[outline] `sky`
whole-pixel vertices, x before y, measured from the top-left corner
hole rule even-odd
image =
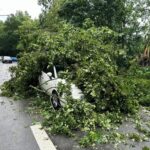
[[[0,0],[0,15],[5,15],[16,14],[14,13],[18,10],[25,11],[27,11],[29,14],[33,19],[38,18],[38,17],[41,12],[41,8],[38,4],[37,0]],[[0,20],[1,20],[5,21],[7,17],[3,16],[0,16]]]

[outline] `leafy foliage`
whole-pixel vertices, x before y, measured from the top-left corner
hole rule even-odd
[[[23,53],[23,58],[22,56],[19,60],[19,63],[17,67],[11,70],[13,74],[13,76],[10,82],[6,82],[4,86],[3,85],[2,90],[4,90],[8,89],[11,95],[15,93],[17,94],[21,94],[23,96],[28,96],[35,93],[33,91],[30,87],[30,85],[37,86],[38,84],[38,78],[41,73],[41,70],[46,70],[48,65],[48,58],[46,52],[45,54],[43,53],[33,52],[35,53]]]
[[[65,2],[64,3],[59,12],[59,15],[68,21],[78,26],[82,26],[85,20],[85,19],[89,18],[93,21],[96,26],[106,26],[114,30],[120,27],[122,27],[122,23],[124,20],[126,9],[124,4],[126,3],[123,1],[118,0],[112,1],[104,0],[106,1],[100,0],[99,1],[93,0],[88,0],[90,1],[82,0],[83,1],[77,0],[72,0],[74,1],[69,0]],[[107,8],[107,9],[104,8],[108,7]],[[119,19],[118,17],[119,15]]]
[[[20,11],[17,11],[15,15],[13,14],[9,16],[8,17],[6,21],[4,22],[3,26],[2,30],[3,29],[1,33],[0,34],[0,55],[4,55],[8,56],[6,55],[16,56],[18,53],[17,45],[19,40],[19,35],[18,31],[19,27],[22,23],[24,21],[30,19],[30,18],[27,12],[24,13]]]
[[[3,94],[8,96],[19,95],[26,97],[30,97],[34,95],[36,97],[33,101],[33,105],[40,109],[45,120],[44,124],[50,132],[65,134],[71,136],[76,131],[84,131],[86,135],[81,139],[80,144],[86,146],[92,145],[95,143],[105,143],[113,139],[119,140],[123,140],[124,136],[118,133],[109,133],[113,128],[113,124],[122,123],[124,114],[136,114],[139,108],[139,104],[149,106],[150,92],[149,94],[150,85],[149,68],[141,68],[134,64],[132,58],[139,54],[144,46],[144,38],[145,34],[149,38],[148,28],[149,20],[143,18],[149,15],[144,14],[145,6],[149,6],[148,0],[144,0],[143,5],[139,5],[142,1],[118,0],[111,1],[105,0],[71,0],[39,0],[39,4],[43,6],[43,12],[38,20],[31,20],[27,14],[18,13],[9,17],[5,23],[0,23],[0,46],[0,50],[11,48],[20,51],[19,60],[17,67],[11,69],[12,79],[4,84],[2,88]],[[74,100],[69,96],[66,97],[68,104],[56,112],[51,108],[47,97],[45,98],[31,88],[30,85],[38,88],[38,78],[42,71],[48,72],[52,65],[59,66],[58,71],[61,71],[61,77],[70,82],[74,83],[82,90],[85,97],[84,100]],[[133,133],[130,138],[139,141],[139,137]],[[138,20],[140,17],[145,21],[142,26]],[[70,90],[66,89],[62,86],[59,90]]]
[[[116,75],[118,70],[116,60],[119,56],[118,52],[122,50],[115,43],[115,39],[117,36],[117,34],[111,30],[107,28],[98,28],[92,27],[88,29],[84,29],[76,28],[72,26],[66,24],[62,29],[59,34],[55,35],[56,34],[51,35],[51,36],[43,34],[44,40],[38,40],[45,43],[36,44],[41,46],[39,51],[30,53],[23,53],[23,57],[21,57],[17,68],[15,74],[15,88],[18,93],[30,91],[29,85],[37,86],[38,82],[38,77],[41,71],[45,69],[48,65],[55,65],[59,64],[64,71],[69,70],[68,79],[74,80],[76,84],[80,87],[85,95],[86,99],[90,102],[95,102],[96,110],[99,111],[105,110],[118,111],[123,111],[127,113],[137,108],[136,99],[135,101],[133,96],[131,101],[130,92],[126,90],[130,84],[129,85],[124,83],[122,78]],[[48,51],[42,51],[48,48]]]

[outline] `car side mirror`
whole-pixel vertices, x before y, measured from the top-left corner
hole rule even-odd
[[[50,72],[49,72],[46,74],[50,77],[52,77],[52,73]]]

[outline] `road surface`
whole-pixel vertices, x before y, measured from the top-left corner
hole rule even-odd
[[[26,107],[25,102],[21,101],[13,101],[12,99],[0,96],[0,150],[39,150],[38,144],[37,143],[31,131],[30,127],[32,124],[32,120],[28,114],[26,113],[25,112]],[[5,81],[9,79],[10,77],[10,73],[9,75],[8,68],[11,66],[16,64],[2,64],[0,61],[0,85]]]

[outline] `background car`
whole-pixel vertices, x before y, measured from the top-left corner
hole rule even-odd
[[[5,63],[12,63],[12,61],[11,57],[7,56],[3,56],[2,58],[2,62]]]
[[[17,57],[11,57],[11,58],[13,62],[17,62],[18,61]]]

